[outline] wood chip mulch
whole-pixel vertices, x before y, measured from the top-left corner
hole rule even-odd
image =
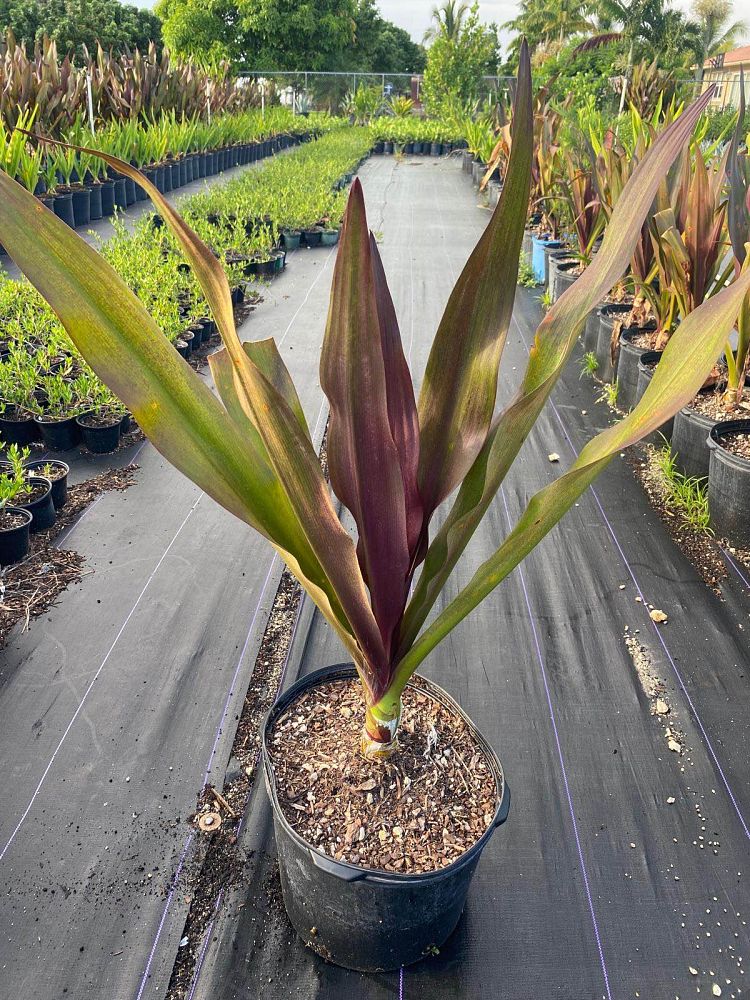
[[[722,446],[728,451],[746,459],[750,459],[750,433],[741,433],[722,437]]]
[[[132,484],[137,466],[132,465],[122,470],[110,470],[80,484],[69,487],[67,504],[58,512],[55,524],[46,531],[31,535],[30,553],[23,562],[4,568],[0,573],[0,647],[4,645],[12,628],[22,622],[22,632],[29,628],[32,619],[44,613],[57,603],[60,594],[85,575],[85,560],[78,552],[58,548],[55,543],[60,536],[97,497],[110,490],[125,490]]]
[[[407,687],[397,753],[386,763],[374,763],[363,758],[359,749],[364,710],[361,688],[356,681],[337,680],[304,692],[276,721],[269,748],[275,771],[280,807],[292,827],[305,840],[331,857],[364,867],[404,874],[425,873],[451,865],[477,841],[492,821],[497,805],[496,782],[484,752],[463,720],[418,687]]]

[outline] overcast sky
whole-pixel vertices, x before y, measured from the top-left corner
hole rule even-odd
[[[421,39],[428,24],[433,4],[432,0],[380,0],[379,5],[383,15],[387,19],[407,29],[417,42]],[[518,5],[516,0],[480,0],[480,14],[483,20],[500,24],[514,18]],[[741,16],[740,11],[747,8],[746,0],[734,0],[735,20]],[[689,11],[691,0],[675,0],[674,7]],[[744,19],[750,22],[750,10]]]

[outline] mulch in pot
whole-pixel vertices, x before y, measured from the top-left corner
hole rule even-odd
[[[746,433],[739,433],[722,437],[721,446],[727,451],[746,459],[750,460],[750,434]]]
[[[483,751],[462,719],[420,689],[409,686],[403,696],[404,709],[399,734],[399,750],[384,763],[368,762],[359,751],[365,709],[359,683],[339,679],[315,687],[301,695],[277,721],[268,746],[274,767],[279,802],[289,824],[307,843],[336,859],[369,868],[402,874],[416,874],[438,870],[455,862],[483,835],[493,819],[497,805],[496,781]]]
[[[15,528],[23,526],[29,519],[21,513],[16,511],[0,509],[0,530],[5,531],[9,531]]]

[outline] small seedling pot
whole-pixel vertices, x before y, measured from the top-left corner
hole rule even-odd
[[[102,181],[100,186],[101,192],[101,201],[102,217],[109,217],[114,214],[115,206],[115,188],[114,181],[110,179]]]
[[[39,428],[33,416],[29,413],[28,417],[22,419],[12,418],[6,415],[0,416],[0,436],[6,445],[15,444],[22,446],[28,445],[39,440],[40,433]]]
[[[117,414],[111,414],[111,419],[108,423],[99,425],[90,422],[94,416],[93,414],[85,414],[77,418],[77,422],[84,445],[94,454],[105,454],[116,450],[120,442],[122,417]]]
[[[55,419],[36,417],[34,419],[40,431],[44,443],[48,450],[55,452],[72,450],[80,443],[81,437],[77,422],[77,415]]]
[[[721,421],[713,426],[708,437],[709,456],[708,499],[711,525],[717,536],[726,538],[735,546],[742,549],[750,548],[750,460],[725,448],[726,440],[737,434],[750,434],[750,419],[738,420]]]
[[[498,805],[492,821],[482,837],[454,863],[438,871],[422,874],[394,874],[340,862],[312,847],[294,831],[284,816],[277,797],[274,772],[267,745],[276,719],[304,690],[332,680],[356,677],[353,666],[344,664],[318,670],[298,681],[276,702],[264,721],[262,750],[266,787],[271,801],[284,904],[291,923],[306,945],[335,965],[368,972],[391,970],[415,963],[442,946],[457,926],[465,905],[470,883],[482,852],[496,828],[506,821],[510,806],[510,792],[497,756],[453,699],[437,685],[420,678],[430,696],[444,704],[466,724],[483,749],[496,779]]]
[[[334,229],[332,230],[324,230],[321,234],[321,246],[332,246],[338,243],[339,237],[339,231]]]
[[[43,471],[46,466],[52,466],[63,471],[63,474],[54,479],[50,477],[51,487],[51,493],[53,504],[56,510],[60,510],[65,504],[67,500],[67,493],[69,466],[65,463],[60,461],[34,460],[25,463],[25,467],[30,474],[43,475]]]
[[[299,249],[301,237],[301,233],[297,231],[284,230],[282,234],[282,239],[284,247],[287,252]]]
[[[89,188],[76,188],[71,192],[74,221],[75,228],[83,227],[90,224],[91,218],[91,193]]]
[[[42,476],[34,475],[28,477],[28,481],[31,485],[38,486],[44,485],[46,488],[43,495],[28,503],[19,503],[18,507],[29,512],[32,517],[29,530],[34,533],[46,530],[54,524],[56,517],[56,513],[51,494],[52,481]]]
[[[302,236],[305,246],[312,247],[321,245],[322,239],[322,231],[319,229],[311,229],[302,231]]]
[[[8,528],[0,527],[0,564],[7,565],[16,563],[25,558],[29,551],[30,537],[30,526],[33,518],[29,511],[18,507],[6,507],[5,512],[17,515],[19,519],[23,518],[23,522]]]

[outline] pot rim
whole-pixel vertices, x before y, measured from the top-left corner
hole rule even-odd
[[[313,864],[332,875],[349,882],[366,880],[371,883],[406,885],[427,883],[450,877],[481,853],[497,827],[506,821],[510,807],[510,790],[501,764],[494,750],[470,718],[450,695],[433,681],[418,674],[414,674],[427,683],[430,695],[460,716],[471,729],[487,758],[495,777],[498,800],[493,820],[478,840],[450,865],[430,872],[409,874],[393,873],[336,860],[311,845],[291,827],[279,805],[273,768],[267,744],[267,738],[270,728],[284,709],[288,707],[302,690],[330,680],[357,678],[357,673],[352,663],[340,663],[321,668],[303,676],[278,697],[264,717],[261,733],[261,748],[265,781],[275,818],[298,846],[307,851]]]
[[[750,459],[732,452],[723,445],[722,439],[736,433],[745,433],[750,434],[750,419],[735,419],[716,422],[711,428],[706,440],[709,450],[721,455],[723,461],[745,471],[750,471]]]

